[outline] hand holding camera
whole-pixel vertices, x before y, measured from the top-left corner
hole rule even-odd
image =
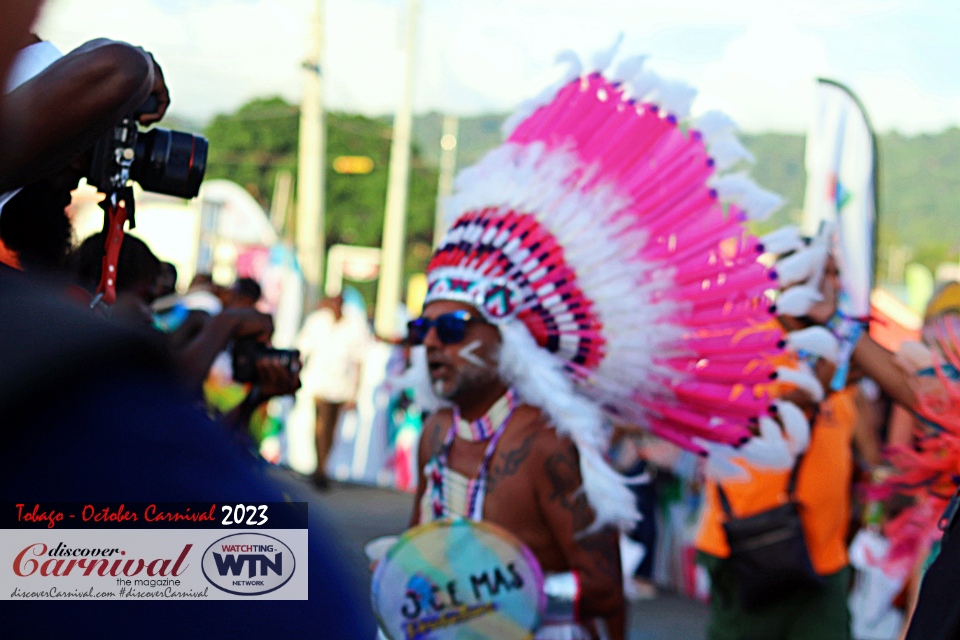
[[[265,343],[269,341],[274,329],[271,316],[252,309],[242,308],[229,308],[224,310],[215,318],[227,324],[229,336],[236,341],[247,338],[257,342]]]
[[[224,310],[221,314],[225,320],[233,325],[229,335],[233,339],[232,356],[233,379],[238,382],[262,383],[267,378],[273,379],[279,377],[272,374],[278,369],[286,373],[286,377],[297,379],[293,390],[272,395],[283,395],[299,388],[300,351],[275,349],[268,345],[273,329],[273,322],[270,316],[251,309],[236,308]],[[288,382],[280,386],[292,386],[294,382]]]
[[[131,180],[138,182],[144,190],[185,198],[192,198],[198,195],[206,166],[208,143],[203,136],[156,127],[142,132],[137,123],[157,121],[164,113],[170,101],[160,73],[159,78],[160,89],[134,111],[126,116],[94,145],[87,181],[103,193],[110,194],[126,188]]]
[[[170,103],[170,98],[161,67],[149,52],[144,51],[150,58],[153,64],[153,76],[154,80],[151,89],[150,94],[156,101],[156,108],[150,111],[142,113],[139,117],[139,123],[145,126],[157,122],[163,118]]]
[[[267,383],[282,389],[269,395],[284,395],[295,392],[300,386],[299,375],[301,364],[299,351],[276,349],[252,337],[235,340],[232,351],[232,359],[233,379],[238,382],[247,382],[263,385]]]
[[[136,116],[144,126],[157,122],[166,112],[170,99],[161,68],[149,53],[138,47],[106,39],[98,39],[86,43],[53,61],[6,95],[6,122],[17,122],[17,135],[0,140],[0,190],[5,191],[37,182],[60,172],[88,152],[102,138],[113,135],[114,125],[127,118],[153,95],[154,107]],[[50,43],[38,43],[35,46],[54,50],[48,57],[59,54]]]
[[[267,348],[261,357],[256,360],[255,367],[255,383],[259,385],[262,398],[267,399],[274,397],[293,394],[301,387],[299,373],[300,369],[299,352],[295,351],[273,349]]]

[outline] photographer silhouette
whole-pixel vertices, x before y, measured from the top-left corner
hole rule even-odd
[[[65,296],[64,288],[0,265],[0,421],[4,436],[0,451],[0,504],[32,501],[187,501],[195,499],[239,502],[310,501],[309,492],[237,446],[222,427],[201,414],[174,379],[173,366],[159,342],[99,316]],[[8,94],[0,94],[0,192],[27,186],[0,211],[0,228],[11,221],[28,225],[13,234],[25,247],[63,232],[43,226],[42,212],[63,216],[62,198],[83,172],[83,153],[151,94],[158,95],[158,110],[141,118],[141,123],[160,120],[170,100],[159,68],[148,53],[123,43],[96,40],[63,57]],[[98,637],[306,637],[320,628],[334,638],[371,638],[375,629],[369,609],[340,558],[336,540],[329,535],[316,504],[310,504],[308,584],[310,601],[262,601],[239,607],[224,601],[113,602],[59,601],[18,601],[16,615],[5,618],[4,637],[28,637],[41,634],[64,638],[95,627]],[[0,85],[4,84],[15,53],[38,41],[27,33],[41,3],[31,0],[0,0]],[[31,211],[31,201],[43,206]]]

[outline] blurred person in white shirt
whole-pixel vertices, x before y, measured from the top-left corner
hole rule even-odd
[[[356,405],[362,364],[370,337],[370,333],[366,318],[360,310],[344,304],[342,295],[321,299],[317,309],[308,316],[296,342],[304,363],[301,376],[302,390],[314,399],[316,411],[315,443],[317,458],[317,467],[313,477],[314,484],[321,489],[326,489],[329,483],[326,474],[326,467],[339,419],[343,411],[353,409]]]

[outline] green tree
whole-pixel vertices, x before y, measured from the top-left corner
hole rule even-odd
[[[960,129],[952,128],[940,133],[906,137],[895,132],[879,135],[879,197],[878,252],[881,263],[889,246],[907,245],[915,248],[915,259],[932,268],[941,262],[956,259],[960,245],[955,219],[960,190]],[[390,141],[390,119],[372,119],[357,115],[330,113],[327,117],[327,242],[379,246],[385,205]],[[234,113],[216,117],[205,131],[211,142],[207,176],[229,178],[246,187],[266,207],[271,199],[276,171],[285,170],[295,173],[297,161],[298,108],[279,98],[253,100]],[[428,114],[415,119],[411,177],[409,187],[406,266],[408,273],[422,271],[429,256],[435,205],[441,115]],[[755,224],[755,232],[764,233],[784,224],[800,220],[805,188],[804,135],[767,133],[742,136],[745,144],[757,158],[750,172],[759,185],[784,195],[787,205],[767,222]],[[503,116],[488,115],[461,119],[457,153],[458,168],[469,166],[500,141],[499,127]],[[342,155],[366,155],[374,160],[374,170],[368,175],[341,175],[332,171],[332,159]]]
[[[244,105],[234,113],[217,115],[205,130],[210,143],[206,175],[208,179],[222,178],[231,180],[246,188],[263,206],[269,206],[276,172],[283,170],[295,172],[297,163],[298,109],[280,97],[254,100]]]
[[[327,159],[325,166],[326,246],[339,243],[379,247],[382,237],[391,136],[390,123],[357,115],[332,112],[327,114]],[[216,116],[205,132],[210,141],[207,177],[230,179],[242,185],[267,209],[271,201],[277,172],[285,170],[296,176],[298,143],[299,109],[278,97],[252,100],[233,113]],[[424,270],[429,257],[437,190],[437,170],[424,162],[418,146],[412,148],[408,204],[406,268],[409,274]],[[363,175],[344,175],[333,171],[333,160],[341,156],[367,156],[373,160],[373,171]]]

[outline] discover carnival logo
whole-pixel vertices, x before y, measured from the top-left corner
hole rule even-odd
[[[292,577],[296,568],[296,562],[292,550],[285,544],[272,536],[256,533],[238,533],[221,538],[208,547],[203,555],[201,565],[204,576],[214,587],[231,594],[245,596],[256,596],[272,592],[284,586]]]

